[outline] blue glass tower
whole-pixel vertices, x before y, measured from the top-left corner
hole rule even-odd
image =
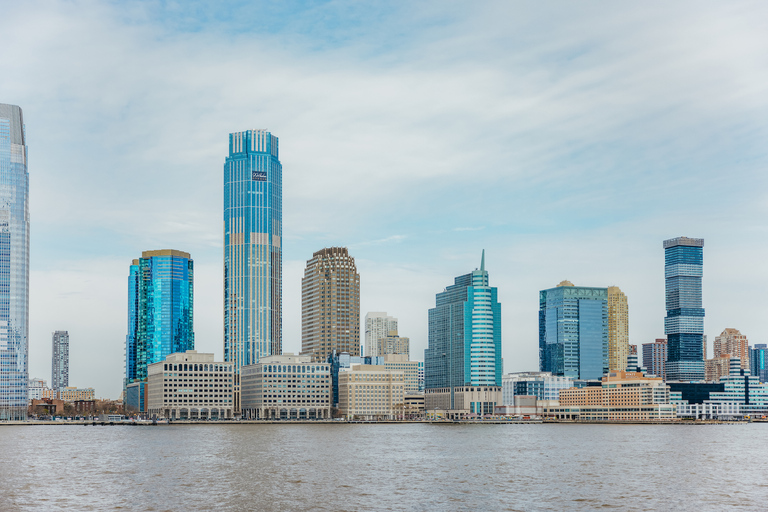
[[[0,104],[0,420],[25,420],[27,415],[28,360],[29,250],[29,221],[27,151],[22,109],[15,105]]]
[[[436,295],[436,307],[428,311],[428,347],[425,351],[424,376],[425,389],[451,388],[451,408],[454,407],[453,388],[463,386],[501,386],[502,365],[501,350],[501,307],[497,297],[497,288],[489,286],[489,275],[485,268],[483,251],[480,269],[455,278],[454,284]]]
[[[768,383],[768,344],[755,344],[750,350],[749,356],[750,358],[750,368],[751,374],[757,377],[761,383]]]
[[[193,310],[193,262],[188,253],[174,250],[143,251],[142,258],[133,261],[128,278],[129,295],[128,314],[129,318],[128,333],[126,340],[126,384],[144,381],[147,377],[147,366],[164,360],[170,354],[194,349]]]
[[[696,381],[705,379],[705,371],[703,349],[703,326],[705,311],[702,307],[703,240],[684,237],[664,240],[665,260],[666,315],[665,322],[665,331],[668,341],[668,358],[665,366],[668,380]]]
[[[235,365],[235,410],[239,410],[239,373],[242,366],[258,363],[261,357],[282,354],[281,328],[282,268],[281,236],[282,232],[282,171],[278,150],[278,138],[264,130],[250,130],[229,134],[229,154],[224,163],[224,360]]]
[[[578,287],[567,281],[563,281],[557,287],[540,291],[539,332],[539,348],[540,370],[576,379],[600,379],[609,370],[608,347],[608,309],[606,288]]]

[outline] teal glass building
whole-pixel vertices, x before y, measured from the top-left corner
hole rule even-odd
[[[582,380],[599,379],[609,370],[608,347],[608,319],[607,288],[577,287],[566,280],[556,287],[540,291],[539,330],[539,349],[540,371]]]
[[[128,333],[126,337],[126,366],[125,385],[147,380],[147,365],[164,361],[168,355],[194,349],[193,305],[194,285],[193,261],[188,253],[175,250],[144,251],[140,259],[133,260],[128,277]]]
[[[749,350],[750,364],[750,368],[751,374],[758,378],[760,383],[768,383],[768,344],[756,344]]]
[[[450,388],[453,396],[453,388],[464,386],[501,386],[502,367],[501,346],[501,307],[497,295],[497,288],[489,286],[489,273],[485,270],[484,250],[480,269],[455,278],[454,283],[436,296],[436,307],[428,311],[428,347],[425,351],[424,374],[424,389]],[[451,396],[451,409],[455,405]]]
[[[282,168],[279,159],[278,138],[265,130],[249,130],[229,134],[229,153],[224,166],[224,361],[233,363],[235,372],[235,410],[239,410],[239,376],[241,367],[257,363],[261,357],[282,354],[281,326],[282,276]]]
[[[28,385],[29,273],[29,178],[27,164],[27,148],[22,108],[14,105],[0,104],[0,420],[25,420],[27,416]]]
[[[665,279],[666,301],[665,333],[668,341],[668,358],[665,366],[667,380],[696,381],[705,379],[705,368],[703,348],[704,334],[703,328],[705,312],[702,305],[703,248],[704,240],[684,237],[679,237],[663,241],[665,256]]]

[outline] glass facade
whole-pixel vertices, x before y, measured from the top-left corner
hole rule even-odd
[[[764,383],[768,383],[768,366],[766,366],[768,353],[768,344],[755,344],[753,348],[750,349],[750,366],[751,374],[759,379],[759,382]]]
[[[489,275],[485,269],[483,253],[480,270],[455,278],[454,284],[436,295],[436,307],[429,310],[428,319],[428,347],[425,351],[424,376],[425,389],[451,388],[451,408],[453,408],[453,388],[460,386],[501,386],[502,363],[501,356],[501,307],[497,295],[497,288],[489,286]]]
[[[539,347],[540,371],[570,377],[574,379],[600,379],[609,369],[609,331],[607,295],[607,288],[577,287],[567,281],[557,287],[540,292],[539,330]]]
[[[701,380],[705,378],[703,345],[703,327],[705,311],[702,307],[703,239],[695,239],[684,237],[664,240],[666,305],[665,332],[668,344],[666,370],[668,380]]]
[[[193,262],[188,253],[174,250],[143,251],[142,258],[133,261],[128,278],[129,295],[128,314],[129,318],[128,333],[126,340],[126,384],[137,381],[144,381],[147,377],[147,365],[164,361],[169,354],[194,350],[193,312],[194,275]]]
[[[241,367],[257,363],[261,357],[282,354],[281,326],[282,276],[282,168],[278,156],[278,138],[264,130],[250,130],[229,134],[229,154],[224,163],[224,360],[234,364],[235,376],[235,410],[239,410],[239,376]]]
[[[25,420],[27,416],[28,361],[29,251],[29,205],[28,201],[29,179],[27,165],[27,150],[22,108],[13,105],[0,104],[0,420]]]

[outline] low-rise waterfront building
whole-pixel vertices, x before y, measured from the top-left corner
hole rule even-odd
[[[434,418],[461,419],[479,416],[494,415],[496,406],[502,405],[502,388],[498,386],[461,386],[453,388],[427,388],[425,392],[425,411],[428,416]],[[453,400],[454,407],[450,408]]]
[[[354,364],[348,369],[341,370],[338,375],[339,383],[339,413],[347,419],[374,420],[389,420],[402,418],[405,410],[405,376],[402,371],[388,370],[380,365],[372,365]]]
[[[404,403],[405,407],[404,412],[404,419],[418,419],[424,417],[425,407],[425,402],[424,395],[422,392],[421,394],[407,395],[404,398]]]
[[[561,389],[559,405],[545,407],[545,415],[560,419],[588,421],[628,421],[671,420],[675,419],[675,406],[670,403],[669,388],[661,378],[644,376],[638,372],[609,372],[602,379],[601,387],[589,386],[582,388]]]
[[[95,400],[95,390],[91,388],[64,387],[60,392],[61,396],[60,397],[64,402],[71,403],[76,401],[87,400]]]
[[[331,375],[329,363],[312,362],[311,355],[296,355],[288,353],[264,357],[256,364],[241,367],[241,411],[243,419],[330,419],[331,399]]]
[[[740,419],[743,415],[740,404],[732,402],[728,402],[716,403],[710,402],[695,404],[690,404],[684,401],[676,401],[673,396],[672,401],[676,408],[676,416],[681,419],[706,420],[727,420]]]
[[[514,405],[515,396],[534,396],[539,400],[559,400],[559,393],[561,389],[567,389],[574,386],[574,379],[571,377],[554,375],[550,372],[520,372],[507,374],[502,376],[502,403],[509,406]]]
[[[174,419],[219,419],[232,418],[234,414],[233,364],[224,362],[215,362],[213,354],[187,350],[186,352],[169,354],[163,362],[154,363],[147,366],[148,379],[146,384],[147,412],[153,416]]]

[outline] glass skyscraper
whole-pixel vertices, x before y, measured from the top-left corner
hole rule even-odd
[[[29,206],[28,199],[29,181],[27,165],[27,149],[22,109],[14,105],[0,104],[0,420],[25,420],[27,416],[28,360],[29,252]]]
[[[281,326],[282,276],[282,171],[278,150],[278,138],[265,130],[250,130],[229,134],[229,154],[224,163],[224,360],[235,365],[235,410],[239,410],[239,376],[241,367],[257,363],[261,357],[282,354]]]
[[[425,389],[450,388],[452,409],[454,405],[453,400],[454,388],[465,386],[501,386],[502,374],[501,341],[501,307],[497,297],[497,287],[489,287],[489,274],[485,269],[484,250],[480,269],[453,279],[455,283],[436,295],[436,307],[428,311],[428,347],[425,351],[424,382]]]
[[[666,315],[665,322],[665,332],[668,342],[668,356],[666,366],[666,375],[668,380],[696,381],[705,379],[705,367],[703,349],[703,326],[705,311],[702,307],[703,239],[679,237],[663,241],[665,260]]]
[[[141,259],[133,260],[128,278],[128,333],[126,339],[126,384],[147,380],[147,365],[163,361],[170,354],[194,349],[193,312],[194,273],[192,259],[188,253],[175,250],[143,251]]]
[[[52,372],[51,383],[51,389],[61,392],[64,388],[69,386],[69,336],[68,331],[55,331],[52,335],[52,363],[51,368]]]
[[[568,281],[563,281],[557,287],[540,291],[539,330],[539,349],[540,371],[578,379],[600,379],[609,370],[609,330],[608,293],[606,288],[577,287]]]

